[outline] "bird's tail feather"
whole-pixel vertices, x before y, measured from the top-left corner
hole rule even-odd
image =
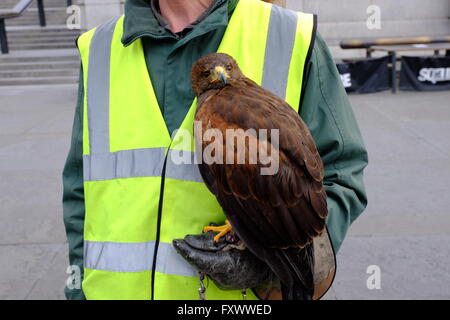
[[[285,300],[310,300],[312,299],[312,295],[306,291],[304,287],[302,284],[298,283],[294,283],[294,285],[292,286],[286,286],[283,284],[281,284],[282,295],[282,299]]]
[[[303,248],[290,248],[286,249],[272,248],[263,248],[253,237],[246,237],[240,236],[251,234],[246,230],[248,232],[238,232],[239,237],[243,240],[250,251],[266,263],[267,263],[272,270],[280,280],[282,287],[283,298],[292,300],[295,299],[311,299],[314,292],[314,281],[313,277],[314,267],[314,250],[312,242]],[[241,230],[245,230],[245,226],[239,223],[239,221],[230,215],[228,217],[235,231]]]
[[[313,244],[311,243],[303,248],[277,249],[277,263],[274,260],[271,267],[280,279],[283,298],[285,300],[311,300],[314,292],[314,281],[313,277],[314,267],[314,259]]]

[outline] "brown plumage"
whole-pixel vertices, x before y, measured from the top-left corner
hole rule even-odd
[[[307,299],[313,296],[313,256],[312,239],[324,231],[327,212],[326,194],[322,186],[323,176],[323,165],[313,139],[307,127],[298,114],[285,101],[243,75],[234,59],[228,55],[216,53],[202,58],[194,64],[192,71],[192,87],[198,98],[198,104],[195,120],[200,121],[203,132],[211,128],[218,129],[226,139],[226,129],[256,129],[268,129],[267,147],[272,161],[278,156],[279,160],[279,170],[273,175],[261,175],[261,169],[270,166],[262,163],[260,158],[249,155],[252,141],[263,145],[264,141],[257,135],[249,135],[245,145],[245,160],[243,164],[235,164],[240,150],[227,144],[225,138],[222,144],[224,148],[216,148],[213,154],[216,159],[222,159],[222,163],[203,163],[199,165],[200,171],[207,186],[217,198],[234,230],[252,252],[271,267],[282,282],[283,296],[287,299]],[[197,147],[206,150],[211,141],[203,141],[197,131],[196,136]],[[270,134],[271,129],[279,129],[279,146],[274,145],[275,141]],[[234,164],[227,164],[226,159],[235,159]]]

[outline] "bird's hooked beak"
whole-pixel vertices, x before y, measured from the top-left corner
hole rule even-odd
[[[225,86],[227,83],[227,81],[230,77],[223,66],[217,66],[213,69],[215,70],[212,73],[211,82],[216,82],[221,81]]]

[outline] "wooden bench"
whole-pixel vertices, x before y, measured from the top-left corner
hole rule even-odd
[[[340,47],[343,49],[366,49],[366,56],[369,58],[372,52],[371,47],[376,46],[386,46],[409,45],[425,44],[446,43],[450,43],[450,36],[444,36],[442,37],[410,37],[388,38],[364,39],[360,39],[344,40],[340,42]]]

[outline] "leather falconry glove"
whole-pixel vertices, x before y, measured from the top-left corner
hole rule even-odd
[[[225,290],[245,290],[249,288],[256,288],[263,299],[267,298],[272,289],[279,289],[280,285],[279,281],[271,269],[262,261],[249,251],[235,233],[231,233],[215,242],[213,237],[218,233],[211,231],[197,235],[188,235],[183,239],[173,239],[173,245],[177,252],[196,269],[210,277],[219,288]],[[322,235],[314,239],[314,258],[315,262],[314,275],[314,282],[315,286],[313,300],[320,299],[328,290],[333,282],[336,270],[335,256],[327,230]]]
[[[188,262],[201,272],[210,277],[217,287],[223,290],[243,290],[262,286],[267,287],[274,283],[279,283],[271,269],[246,248],[241,241],[237,239],[237,235],[231,234],[221,238],[216,243],[213,238],[217,233],[210,231],[205,233],[197,235],[188,235],[183,239],[177,239],[173,240],[173,245],[177,252]]]

